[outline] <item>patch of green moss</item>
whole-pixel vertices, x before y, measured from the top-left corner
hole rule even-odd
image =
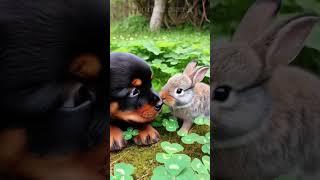
[[[200,158],[204,155],[201,150],[201,145],[196,143],[189,145],[183,144],[181,141],[181,137],[178,136],[176,132],[168,132],[162,127],[158,129],[161,137],[159,142],[150,146],[136,146],[131,140],[126,148],[119,152],[111,153],[110,158],[110,168],[112,173],[114,164],[122,162],[128,163],[132,164],[135,168],[134,177],[138,180],[149,180],[152,175],[152,171],[156,166],[161,165],[155,160],[156,153],[160,152],[164,152],[160,146],[160,142],[167,141],[174,143],[173,142],[181,144],[184,148],[184,152],[180,152],[188,155],[192,158]],[[204,135],[211,129],[207,126],[200,126],[194,125],[191,131],[199,134],[200,135]]]

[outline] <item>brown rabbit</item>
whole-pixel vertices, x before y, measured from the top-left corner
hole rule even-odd
[[[317,174],[320,169],[320,80],[315,76],[301,69],[288,65],[298,54],[304,46],[305,41],[315,24],[319,21],[319,17],[310,15],[300,15],[273,22],[274,17],[277,13],[280,5],[280,1],[272,0],[257,0],[244,17],[233,37],[231,42],[221,45],[214,45],[212,49],[213,61],[213,80],[211,84],[212,102],[211,120],[213,118],[214,134],[214,143],[213,147],[214,155],[214,173],[215,179],[230,179],[249,180],[274,179],[280,175],[290,174],[302,179],[320,179]]]
[[[164,103],[168,105],[171,109],[174,116],[183,121],[182,127],[179,131],[183,134],[187,134],[192,126],[194,118],[201,116],[205,116],[209,117],[210,113],[210,85],[200,82],[204,79],[206,72],[210,69],[207,67],[196,67],[197,65],[196,61],[191,61],[186,67],[182,74],[177,74],[171,77],[166,84],[161,90],[160,95]]]

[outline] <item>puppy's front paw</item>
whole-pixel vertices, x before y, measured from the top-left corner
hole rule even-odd
[[[118,151],[122,149],[127,145],[127,141],[123,138],[123,131],[119,128],[115,126],[110,125],[110,151]]]
[[[149,145],[155,143],[157,143],[159,141],[160,137],[159,133],[150,125],[147,125],[145,128],[139,131],[139,135],[138,135],[134,138],[134,142],[138,145]]]

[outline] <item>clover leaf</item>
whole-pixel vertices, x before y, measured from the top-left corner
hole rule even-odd
[[[162,127],[163,126],[162,121],[160,118],[158,118],[152,122],[151,125],[154,127]]]
[[[206,155],[207,156],[203,156],[202,159],[202,161],[205,166],[209,171],[210,173],[210,157]]]
[[[173,154],[184,150],[183,146],[182,146],[179,144],[175,143],[171,143],[167,141],[165,141],[160,144],[163,150],[164,150],[169,154]]]
[[[210,126],[210,122],[209,118],[202,116],[200,116],[194,119],[194,123],[198,125],[206,125]]]
[[[184,169],[179,175],[176,179],[179,180],[198,180],[198,177],[197,179],[196,175],[191,167],[188,167]]]
[[[153,171],[153,176],[152,174],[151,180],[161,180],[165,179],[172,180],[187,180],[185,179],[191,180],[195,180],[199,179],[194,175],[196,175],[193,170],[190,166],[191,158],[188,156],[184,154],[174,154],[172,158],[167,162],[164,165],[156,167]]]
[[[173,176],[171,176],[166,169],[165,166],[161,165],[163,166],[157,166],[153,171],[153,176],[152,174],[151,180],[155,180],[172,179],[175,177]]]
[[[210,143],[210,139],[209,139],[205,136],[199,136],[197,140],[196,139],[197,143],[201,144],[205,144]]]
[[[209,154],[210,154],[210,143],[206,143],[208,144],[204,144],[201,149],[202,151],[203,152]]]
[[[178,121],[175,119],[171,118],[169,119],[164,119],[162,123],[162,124],[166,129],[167,131],[172,132],[176,131],[179,127]]]
[[[205,134],[205,136],[210,142],[210,132],[209,132]]]
[[[164,163],[172,157],[172,155],[171,154],[163,153],[157,153],[156,156],[156,161],[158,161],[160,163]]]
[[[189,134],[181,138],[181,141],[186,144],[192,144],[198,140],[199,136],[199,135],[195,133],[190,133],[192,134]]]
[[[114,175],[112,176],[111,174],[110,179],[111,180],[133,180],[132,174],[134,173],[134,168],[131,164],[123,163],[119,163],[114,165]]]
[[[196,174],[195,177],[197,180],[210,180],[210,174]]]
[[[196,158],[192,160],[191,165],[192,169],[200,174],[208,174],[208,171],[205,165],[197,158]]]
[[[178,176],[184,169],[185,168],[187,167],[187,163],[186,165],[183,161],[179,161],[179,160],[174,158],[170,158],[165,164],[165,166],[169,173],[174,176]]]
[[[140,132],[136,129],[132,129],[134,128],[130,127],[126,129],[128,130],[123,132],[123,136],[125,140],[129,140],[133,138],[133,137],[138,135],[139,133]]]
[[[181,130],[177,131],[177,135],[183,137],[183,136],[187,136],[188,134],[188,132],[184,130],[179,129]]]
[[[165,163],[170,159],[172,158],[177,160],[182,161],[187,164],[189,164],[191,162],[191,158],[188,155],[184,154],[173,154],[161,153],[157,153],[156,156],[156,161],[158,161],[160,163]]]

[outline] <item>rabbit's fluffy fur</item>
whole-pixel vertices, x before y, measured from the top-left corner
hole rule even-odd
[[[201,82],[209,68],[207,67],[200,67],[196,68],[197,62],[193,61],[188,64],[186,68],[182,74],[177,74],[170,78],[165,86],[161,89],[160,95],[163,100],[165,104],[169,105],[172,112],[175,117],[183,121],[180,131],[187,133],[192,126],[194,118],[201,116],[205,116],[209,117],[210,113],[210,89],[209,85]],[[179,95],[178,93],[180,88],[181,92]]]
[[[230,43],[222,45],[214,45],[212,52],[214,59],[212,66],[214,75],[211,88],[212,98],[212,116],[214,127],[214,169],[215,179],[239,179],[243,180],[274,179],[280,175],[290,174],[294,171],[296,176],[305,179],[307,175],[312,179],[319,179],[316,175],[320,169],[320,80],[313,75],[297,67],[287,66],[303,48],[305,40],[315,24],[319,21],[319,17],[310,15],[296,16],[270,24],[279,9],[280,1],[272,0],[257,0],[255,4],[250,8],[240,24]]]

